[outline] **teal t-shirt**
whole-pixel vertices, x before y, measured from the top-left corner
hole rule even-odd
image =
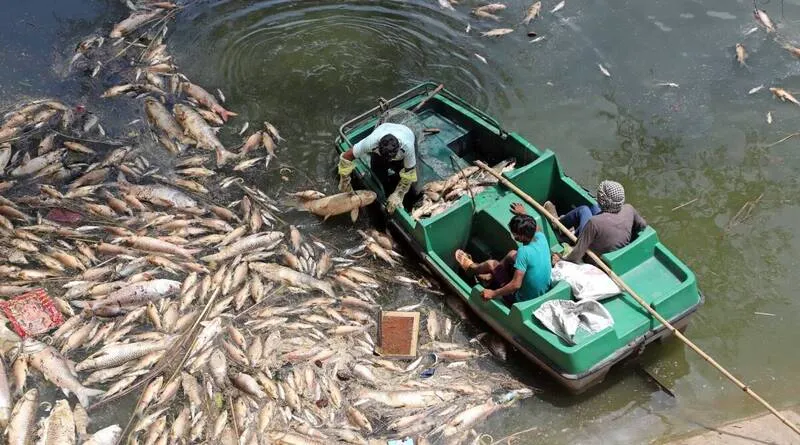
[[[551,264],[550,249],[546,238],[542,232],[537,232],[531,242],[518,248],[514,268],[525,273],[522,285],[517,295],[517,301],[524,301],[532,299],[542,295],[550,288]]]

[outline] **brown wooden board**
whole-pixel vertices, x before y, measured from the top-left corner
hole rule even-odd
[[[381,312],[378,328],[378,344],[375,349],[376,353],[386,358],[409,359],[414,359],[417,355],[417,347],[419,332],[419,324],[420,312],[391,312]]]

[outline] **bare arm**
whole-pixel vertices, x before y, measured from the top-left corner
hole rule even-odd
[[[349,149],[345,152],[342,155],[344,159],[349,160],[351,161],[355,159],[355,156],[353,152],[353,148]]]
[[[487,300],[504,297],[517,291],[521,288],[525,272],[520,270],[516,270],[511,281],[507,284],[499,289],[495,290],[487,289],[483,291],[483,298]]]

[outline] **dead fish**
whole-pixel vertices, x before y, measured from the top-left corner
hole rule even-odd
[[[233,168],[234,171],[242,171],[252,167],[265,158],[263,157],[258,157],[239,162]]]
[[[34,428],[39,401],[39,391],[35,388],[26,392],[17,402],[13,410],[6,432],[8,445],[28,445],[33,443]]]
[[[48,166],[60,161],[61,157],[66,153],[66,149],[59,149],[29,160],[24,162],[10,172],[10,175],[16,177],[29,175],[37,172]]]
[[[144,24],[158,17],[164,10],[156,9],[151,11],[135,12],[125,19],[114,26],[110,34],[110,38],[119,38],[131,33]]]
[[[375,192],[364,190],[358,190],[358,191],[346,193],[341,193],[314,200],[311,200],[301,203],[302,208],[326,219],[329,217],[345,213],[351,212],[351,219],[353,215],[352,212],[362,207],[372,204],[377,197]]]
[[[800,48],[794,46],[787,43],[783,45],[784,50],[785,49],[793,55],[800,58]]]
[[[242,136],[246,131],[249,127],[249,121],[247,122],[245,122],[238,134],[240,136]]]
[[[330,283],[319,280],[309,275],[301,273],[287,267],[272,263],[250,262],[249,268],[270,281],[284,282],[290,285],[305,288],[317,289],[329,296],[335,298],[335,294]]]
[[[768,89],[772,92],[775,97],[784,101],[788,101],[796,105],[800,106],[800,101],[797,100],[792,94],[781,88],[773,87]]]
[[[37,369],[44,375],[46,379],[58,385],[65,394],[74,393],[84,407],[89,407],[89,399],[102,395],[104,391],[85,387],[80,383],[70,369],[67,359],[63,357],[60,353],[53,348],[39,341],[27,338],[23,342],[22,350],[31,366]]]
[[[497,21],[499,21],[502,19],[500,17],[486,10],[480,9],[481,8],[476,8],[471,11],[471,13],[475,16],[479,18],[489,19]]]
[[[772,113],[770,112],[769,111],[766,115],[766,120],[768,124],[771,124],[773,122]]]
[[[500,3],[489,3],[491,4],[484,5],[474,9],[478,10],[490,12],[496,12],[501,11],[506,9],[508,7],[504,4]]]
[[[277,129],[274,125],[267,121],[264,121],[264,125],[265,129],[272,137],[276,143],[280,143],[281,142],[285,140],[280,136],[280,135]]]
[[[302,200],[314,200],[326,197],[324,193],[314,190],[305,190],[302,191],[291,193],[288,195],[296,197]]]
[[[438,0],[438,3],[439,5],[442,9],[455,10],[448,0]]]
[[[149,121],[155,126],[163,131],[166,135],[183,144],[190,145],[196,143],[193,139],[187,136],[175,120],[173,116],[161,102],[151,97],[145,98],[145,110]]]
[[[226,164],[228,160],[234,159],[238,156],[226,150],[213,131],[200,114],[185,105],[180,104],[176,104],[173,110],[177,119],[184,128],[186,133],[192,137],[196,142],[198,147],[214,150],[216,153],[217,166],[221,166]]]
[[[138,185],[123,183],[116,184],[124,193],[133,195],[136,199],[153,203],[168,203],[171,207],[187,209],[198,208],[197,202],[189,196],[181,191],[171,187],[156,184],[144,185]]]
[[[428,314],[426,326],[427,331],[431,340],[431,341],[435,341],[439,336],[441,332],[441,326],[438,319],[437,313],[435,310],[431,310]]]
[[[101,316],[114,316],[124,312],[124,308],[136,305],[145,304],[150,301],[171,296],[179,291],[182,283],[178,281],[162,279],[153,280],[135,283],[129,285],[110,293],[106,298],[92,302],[87,305],[87,309]]]
[[[201,249],[187,249],[157,238],[153,238],[144,236],[133,236],[122,239],[136,249],[149,252],[156,252],[165,253],[182,257],[191,260],[193,259],[195,254],[201,251]]]
[[[522,22],[527,25],[539,15],[541,10],[541,1],[536,1],[529,7],[525,16]]]
[[[10,418],[13,405],[12,404],[12,393],[9,385],[8,376],[2,359],[0,359],[0,427],[5,428],[8,424]]]
[[[215,262],[234,257],[240,254],[251,251],[258,248],[273,245],[281,241],[284,236],[282,232],[273,231],[275,232],[263,232],[243,238],[224,248],[215,254],[205,256],[201,258],[204,262]]]
[[[257,149],[261,145],[262,137],[262,131],[258,131],[246,138],[240,150],[240,155],[244,155],[252,151]]]
[[[741,66],[746,66],[746,60],[748,57],[748,53],[747,53],[745,48],[741,43],[737,43],[735,47],[736,60],[738,61]]]
[[[275,156],[275,151],[276,145],[274,140],[272,136],[266,131],[261,131],[261,140],[262,144],[267,151],[270,156]]]
[[[561,1],[549,12],[551,13],[555,13],[561,10],[565,7],[565,1]]]
[[[43,422],[39,432],[39,440],[38,444],[45,445],[74,445],[76,442],[76,435],[73,415],[67,400],[61,399],[56,402],[47,419]]]
[[[118,425],[111,425],[96,432],[83,442],[82,445],[111,445],[116,444],[120,437],[123,429]]]
[[[598,65],[597,65],[599,69],[603,75],[609,78],[611,78],[611,74],[610,73],[603,65],[598,63]]]
[[[763,84],[749,90],[747,94],[750,95],[754,94],[762,90],[765,86]]]
[[[489,64],[488,63],[487,59],[480,55],[481,54],[475,53],[474,54],[479,60],[485,64]]]
[[[498,28],[483,32],[481,34],[481,36],[488,37],[497,37],[505,35],[513,32],[514,30],[510,28]]]
[[[227,110],[218,103],[214,96],[201,87],[190,82],[183,82],[181,86],[182,91],[187,95],[195,99],[199,103],[217,113],[226,123],[229,117],[238,115],[235,113]]]
[[[769,32],[769,33],[776,32],[774,24],[770,18],[764,10],[755,8],[754,11],[754,16],[757,22]]]

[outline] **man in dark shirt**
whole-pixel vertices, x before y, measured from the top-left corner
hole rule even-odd
[[[589,218],[580,232],[576,244],[572,250],[564,259],[571,262],[581,262],[588,249],[599,255],[613,251],[623,247],[630,243],[634,235],[646,227],[646,222],[631,205],[625,203],[625,195],[623,186],[617,182],[605,180],[600,183],[596,196],[601,212]]]

